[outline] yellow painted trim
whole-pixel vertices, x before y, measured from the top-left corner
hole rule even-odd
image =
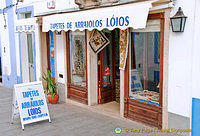
[[[164,8],[166,9],[161,9],[157,10],[149,11],[150,14],[157,13],[165,12],[167,10],[171,8]]]
[[[170,0],[157,0],[159,1],[153,2],[153,4],[162,3],[170,2]]]

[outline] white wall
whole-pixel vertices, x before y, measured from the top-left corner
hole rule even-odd
[[[197,98],[199,98],[200,100],[200,85],[199,87],[200,81],[200,13],[199,15],[200,11],[200,1],[198,0],[196,0],[196,5],[194,9],[195,9],[195,16],[194,33],[194,39],[193,54],[192,71],[192,92],[191,96]]]
[[[36,69],[36,81],[40,81],[41,79],[41,74],[42,76],[41,69],[41,59],[40,48],[41,46],[40,45],[41,41],[40,43],[41,38],[40,31],[40,26],[39,28],[38,24],[36,24],[35,37],[34,41],[35,39],[35,45],[36,59],[36,64],[35,62],[36,66],[35,65]]]
[[[94,105],[98,103],[98,86],[97,82],[98,84],[97,74],[98,70],[97,72],[97,55],[92,49],[89,45],[89,38],[91,37],[92,31],[87,31],[87,68],[88,84],[88,105],[90,106]]]
[[[7,25],[6,30],[4,27],[5,23],[4,19],[3,14],[0,14],[0,29],[1,45],[2,61],[2,74],[6,75],[10,75],[11,74],[11,70],[10,55],[10,50],[9,43],[10,45],[9,39],[8,26],[7,15],[5,12],[6,24]]]
[[[192,67],[195,67],[195,65],[192,65],[193,54],[193,50],[194,24],[194,14],[195,0],[185,1],[187,0],[177,0],[176,5],[172,10],[171,15],[172,16],[177,12],[178,8],[178,7],[182,7],[183,10],[185,15],[188,16],[185,28],[185,31],[182,33],[175,33],[171,31],[169,41],[169,68],[168,97],[168,111],[174,113],[188,117],[190,116],[191,100],[191,94],[194,83],[192,81]],[[199,55],[196,56],[200,57]],[[196,77],[198,76],[197,74]]]
[[[20,43],[19,38],[19,33],[15,33],[15,41],[16,55],[16,64],[17,72],[17,76],[20,76],[20,56],[19,51],[20,53],[19,48],[20,50],[19,45],[19,41]],[[14,22],[18,21],[17,20],[17,14],[15,13],[13,14],[14,18]]]
[[[35,6],[34,5],[35,13],[33,14],[37,15],[42,13],[46,13],[50,12],[63,10],[67,9],[71,9],[78,8],[78,4],[77,6],[74,2],[74,0],[54,0],[56,1],[56,5],[55,9],[48,9],[47,6],[47,0],[40,0],[40,2],[37,2],[34,4]]]
[[[0,0],[0,9],[2,9],[6,7],[6,5],[5,0]]]
[[[0,31],[1,45],[2,61],[2,74],[6,75],[10,75],[11,73],[11,69],[10,54],[10,50],[9,43],[10,45],[9,39],[8,24],[8,18],[6,13],[5,12],[5,16],[4,18],[3,14],[0,14]],[[5,0],[0,0],[0,9],[2,9],[6,7],[6,5]],[[6,26],[7,24],[6,30],[4,27],[5,23],[4,19],[5,17],[6,19]]]
[[[65,56],[66,51],[65,53],[65,47],[64,47],[65,45],[64,38],[65,40],[64,36],[63,31],[61,35],[57,35],[55,36],[56,38],[55,40],[56,44],[55,42],[56,46],[55,44],[56,48],[56,57],[57,73],[57,78],[59,83],[61,83],[65,84],[65,78],[66,80],[65,71],[66,67],[65,66],[65,58],[64,60]],[[63,78],[61,78],[60,79],[59,74],[62,74],[63,76]]]
[[[18,4],[18,8],[24,7],[27,6],[31,6],[35,4],[36,3],[44,1],[45,0],[24,0],[23,2],[19,2]],[[17,0],[13,0],[14,5],[16,2],[17,4]]]

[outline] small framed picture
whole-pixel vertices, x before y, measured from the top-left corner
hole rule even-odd
[[[92,34],[90,40],[89,38],[89,43],[92,49],[95,53],[99,53],[104,47],[110,43],[110,41],[108,39],[102,32],[95,29]]]

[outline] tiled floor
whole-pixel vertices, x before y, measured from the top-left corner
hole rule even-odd
[[[110,102],[105,104],[99,104],[92,107],[95,109],[100,111],[98,112],[107,112],[109,115],[109,113],[117,116],[120,116],[120,104],[115,101],[112,101],[114,102]]]

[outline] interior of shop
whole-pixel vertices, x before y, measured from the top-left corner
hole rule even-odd
[[[118,115],[120,114],[120,79],[119,60],[119,29],[115,29],[111,31],[107,29],[103,29],[105,30],[100,31],[104,34],[107,39],[108,37],[109,44],[104,47],[102,51],[98,53],[98,79],[99,83],[98,94],[98,105],[94,107],[101,110],[102,110],[106,112],[109,112],[113,114]]]
[[[145,29],[139,30],[135,30],[135,31],[131,33],[132,43],[129,49],[129,55],[132,57],[129,57],[129,80],[129,98],[157,105],[159,105],[159,87],[160,65],[160,33],[159,26],[158,24],[158,28],[152,26],[161,22],[159,20],[155,20],[153,21],[148,21],[148,25]]]

